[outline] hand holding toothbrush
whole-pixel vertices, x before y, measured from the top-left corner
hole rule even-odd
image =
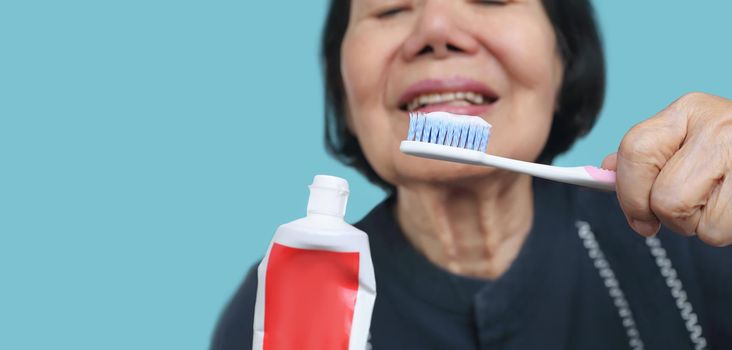
[[[654,116],[636,125],[624,136],[617,153],[606,157],[602,167],[617,171],[616,189],[620,204],[631,226],[635,231],[644,236],[655,235],[662,223],[676,232],[686,235],[698,235],[701,240],[713,246],[724,246],[732,243],[732,100],[701,93],[692,93],[682,97]]]
[[[636,125],[624,137],[617,153],[606,158],[601,169],[590,166],[574,167],[560,167],[533,163],[486,154],[486,147],[490,133],[490,125],[479,117],[459,116],[444,112],[411,115],[409,133],[399,148],[405,153],[422,157],[506,169],[552,180],[605,190],[616,190],[622,208],[631,227],[642,236],[652,236],[658,231],[661,223],[684,235],[696,235],[709,245],[722,246],[732,244],[732,101],[720,97],[694,92],[684,96],[653,117]]]

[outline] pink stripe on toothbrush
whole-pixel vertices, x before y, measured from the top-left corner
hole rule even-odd
[[[589,175],[594,179],[598,181],[609,183],[616,183],[616,175],[615,171],[608,170],[602,169],[592,166],[585,166],[584,168]]]

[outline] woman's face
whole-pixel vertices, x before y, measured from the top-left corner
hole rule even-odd
[[[347,99],[348,124],[358,139],[368,161],[383,179],[397,186],[412,181],[440,182],[485,176],[491,173],[491,169],[418,158],[402,154],[399,150],[399,142],[407,137],[408,111],[447,111],[460,114],[478,115],[493,125],[487,153],[525,160],[535,160],[542,150],[548,136],[563,71],[552,26],[539,0],[470,1],[466,0],[352,0],[349,24],[342,46],[341,67]]]

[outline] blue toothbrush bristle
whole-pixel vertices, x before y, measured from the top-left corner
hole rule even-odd
[[[424,127],[422,132],[422,136],[421,141],[424,142],[429,142],[430,132],[431,134],[432,125],[434,121],[434,119],[430,118],[425,118]]]
[[[454,123],[446,123],[447,127],[446,137],[444,145],[453,146],[453,143],[455,131],[456,128]]]
[[[469,129],[470,125],[469,123],[465,123],[465,125],[462,125],[459,130],[460,130],[458,147],[461,148],[465,148],[466,143]]]
[[[481,150],[485,151],[486,147],[487,147],[487,143],[490,131],[490,127],[483,126],[480,136],[481,136],[478,145],[478,149]]]
[[[474,150],[476,149],[472,146],[474,145],[475,135],[477,127],[476,125],[471,123],[471,125],[469,126],[467,139],[466,148]]]
[[[424,126],[424,121],[425,119],[423,114],[419,113],[418,113],[415,118],[416,118],[415,126],[414,139],[416,141],[421,141],[422,130]]]
[[[446,136],[446,128],[447,130],[446,124],[444,120],[439,120],[438,123],[438,133],[437,144],[444,144],[444,143]]]
[[[439,112],[425,113],[418,112],[410,114],[409,128],[407,136],[407,140],[431,143],[473,150],[482,152],[486,151],[491,129],[491,125],[481,118],[473,116],[458,115],[445,112]]]
[[[409,128],[407,138],[408,141],[412,141],[414,140],[415,128],[417,117],[419,115],[410,113],[409,117],[410,119]]]

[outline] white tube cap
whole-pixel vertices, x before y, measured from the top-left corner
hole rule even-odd
[[[312,213],[328,215],[343,218],[345,214],[349,191],[349,187],[348,183],[345,179],[338,177],[326,175],[315,175],[313,182],[309,187],[310,193],[307,209],[308,214]]]

